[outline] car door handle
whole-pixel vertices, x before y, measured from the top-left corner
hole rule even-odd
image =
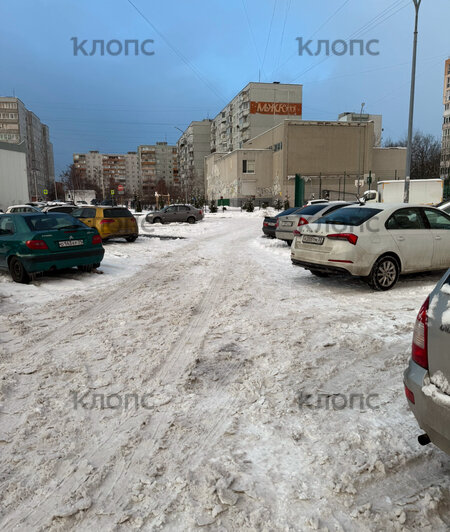
[[[402,236],[398,236],[397,239],[399,241],[403,241],[406,239]]]
[[[441,236],[435,236],[435,239],[438,240],[442,240]]]

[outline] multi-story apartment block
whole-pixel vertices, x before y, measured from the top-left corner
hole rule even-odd
[[[28,110],[20,99],[15,97],[0,97],[0,141],[18,144],[23,142],[26,150],[28,190],[29,199],[44,197],[44,191],[49,189],[54,190],[54,170],[53,147],[49,138],[49,128],[43,124],[35,114]]]
[[[126,154],[104,154],[97,151],[91,151],[87,153],[77,153],[73,155],[74,166],[77,171],[75,179],[80,179],[77,188],[83,188],[91,184],[97,187],[101,190],[103,197],[108,197],[111,189],[117,188],[117,185],[123,185],[126,196],[132,196],[141,193],[138,157],[136,152],[129,152]]]
[[[296,84],[264,83],[251,82],[237,95],[233,99],[212,121],[210,151],[226,153],[241,148],[245,142],[261,134],[279,124],[286,119],[302,119],[302,85]]]
[[[168,190],[179,187],[177,147],[167,144],[167,142],[158,142],[154,145],[142,145],[138,147],[138,156],[142,186],[142,195],[145,199],[149,200],[153,198],[156,192],[161,192],[158,187],[162,180]]]
[[[446,178],[450,177],[450,57],[445,63],[444,88],[443,101],[444,107],[442,141],[441,162],[441,177]]]
[[[179,139],[177,144],[178,150],[178,154],[179,174],[181,186],[186,197],[190,197],[194,193],[205,193],[205,188],[204,171],[205,157],[211,153],[211,119],[206,119],[202,121],[193,121]]]

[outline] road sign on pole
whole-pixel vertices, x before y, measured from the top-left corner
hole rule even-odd
[[[46,189],[44,189],[43,192],[44,195],[48,195],[48,190]]]
[[[111,190],[111,195],[112,197],[115,193],[115,190]]]

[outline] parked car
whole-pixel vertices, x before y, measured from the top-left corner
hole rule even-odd
[[[433,207],[405,204],[392,205],[384,204],[346,206],[311,223],[301,227],[301,234],[296,236],[291,248],[291,257],[293,264],[301,266],[319,276],[324,276],[331,273],[343,273],[366,278],[370,286],[377,290],[390,290],[397,282],[400,274],[446,269],[450,267],[450,215]]]
[[[8,207],[6,213],[26,213],[41,212],[39,208],[29,205],[14,205],[16,206],[12,206]]]
[[[267,216],[264,218],[262,231],[265,235],[271,238],[275,238],[276,225],[278,218],[282,217],[287,216],[296,212],[304,207],[294,207],[286,210],[272,217]]]
[[[442,202],[437,204],[436,207],[444,211],[448,214],[450,214],[450,201],[448,200],[446,200]]]
[[[80,220],[89,227],[95,227],[98,231],[104,242],[111,238],[123,237],[129,242],[133,242],[137,239],[139,232],[136,220],[132,214],[127,208],[121,207],[93,206],[86,206],[88,207],[76,208],[71,215]]]
[[[145,220],[149,223],[162,223],[183,222],[194,223],[203,219],[203,211],[188,204],[176,204],[165,207],[164,209],[157,211],[148,213]]]
[[[64,213],[13,213],[0,216],[0,269],[9,271],[14,281],[20,283],[28,283],[31,274],[68,268],[76,266],[84,270],[89,270],[100,265],[104,255],[101,238],[96,229],[87,228],[83,223]]]
[[[311,222],[344,206],[352,204],[355,202],[336,201],[330,202],[319,201],[317,199],[316,202],[302,208],[278,221],[278,225],[276,227],[276,238],[277,238],[286,242],[290,245],[293,240],[295,235],[300,227]]]
[[[59,212],[69,214],[73,214],[71,213],[79,207],[72,205],[61,205],[59,206],[52,206],[44,207],[41,212],[50,212],[54,213],[55,212]]]
[[[431,442],[450,455],[450,325],[448,309],[450,304],[450,269],[446,273],[426,300],[419,312],[414,329],[412,352],[408,367],[404,374],[405,391],[408,403],[421,428],[426,433],[419,436],[419,443],[425,445]]]

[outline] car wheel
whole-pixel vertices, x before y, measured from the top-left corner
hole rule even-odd
[[[312,274],[318,277],[324,278],[329,276],[329,274],[325,272],[318,270],[310,270],[311,274]]]
[[[377,260],[373,267],[368,279],[369,286],[375,290],[382,291],[387,291],[394,287],[398,280],[400,272],[398,261],[393,256],[384,256]]]
[[[189,218],[188,216],[187,222],[190,224],[194,224],[196,221],[195,217],[191,216]]]
[[[28,284],[30,280],[30,277],[22,263],[17,257],[13,257],[9,264],[9,270],[12,278],[14,282],[25,284]]]
[[[153,224],[158,223],[162,223],[162,219],[158,217],[157,217],[153,219]]]
[[[126,237],[126,241],[131,243],[136,241],[137,237],[137,235],[133,236]]]

